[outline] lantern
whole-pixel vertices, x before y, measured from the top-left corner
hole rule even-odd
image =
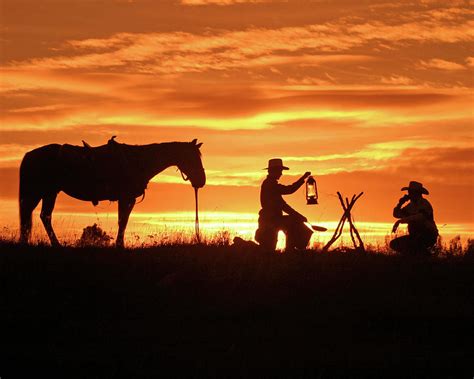
[[[315,179],[311,176],[309,176],[306,182],[306,195],[307,205],[318,204],[318,196],[317,187]]]

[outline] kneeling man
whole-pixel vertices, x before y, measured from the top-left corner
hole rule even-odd
[[[393,239],[390,243],[390,247],[399,253],[406,255],[429,255],[429,249],[433,247],[436,243],[438,235],[438,231],[434,219],[432,206],[427,199],[423,198],[423,194],[429,195],[428,190],[420,183],[415,181],[411,181],[408,187],[404,187],[400,190],[408,190],[408,194],[405,194],[399,201],[393,211],[393,216],[399,219],[395,223],[391,232],[395,233],[400,223],[407,223],[409,235],[403,236]],[[408,205],[403,206],[408,200]]]
[[[289,168],[283,165],[282,159],[275,158],[269,160],[268,167],[268,177],[262,182],[260,195],[261,209],[259,213],[259,226],[256,232],[255,238],[258,243],[263,247],[270,250],[275,250],[278,237],[278,233],[281,229],[286,235],[286,250],[290,251],[296,248],[305,250],[313,232],[304,224],[308,220],[305,217],[292,208],[283,200],[282,195],[291,194],[295,192],[304,184],[305,179],[312,174],[308,171],[299,179],[294,183],[290,185],[283,185],[278,182],[282,175],[283,170],[288,170]],[[283,216],[283,212],[287,214]]]

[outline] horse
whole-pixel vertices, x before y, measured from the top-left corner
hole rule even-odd
[[[200,148],[203,143],[197,143],[197,138],[190,142],[170,142],[145,145],[129,145],[116,142],[113,136],[104,146],[92,147],[83,141],[84,147],[65,144],[49,144],[27,152],[23,158],[20,167],[19,195],[20,231],[20,242],[28,244],[30,238],[32,223],[32,212],[42,200],[42,206],[40,216],[52,246],[61,246],[52,227],[52,214],[58,193],[61,191],[74,198],[85,201],[91,201],[95,206],[101,200],[118,201],[118,230],[116,247],[124,247],[124,236],[129,217],[138,197],[144,196],[148,183],[154,176],[171,166],[177,166],[184,180],[190,181],[195,190],[196,202],[196,223],[198,223],[197,212],[197,190],[205,186],[206,180],[205,170],[202,164]]]

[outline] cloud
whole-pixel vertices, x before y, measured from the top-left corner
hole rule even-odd
[[[220,71],[294,64],[309,65],[316,65],[333,60],[343,62],[365,59],[371,59],[369,54],[355,54],[350,51],[365,46],[370,50],[377,45],[397,46],[424,43],[452,43],[472,41],[474,36],[474,21],[469,20],[466,13],[456,8],[440,10],[430,10],[422,12],[414,12],[395,23],[387,23],[380,21],[365,21],[348,17],[324,23],[301,26],[289,26],[277,28],[247,28],[243,30],[209,30],[203,33],[176,32],[158,33],[117,33],[108,38],[71,40],[58,49],[58,54],[62,51],[68,54],[45,58],[39,58],[13,63],[24,69],[105,69],[141,73],[157,73],[161,74],[202,72],[211,70]]]
[[[442,146],[423,149],[412,148],[407,150],[392,162],[392,171],[400,173],[406,171],[410,171],[412,175],[428,182],[441,184],[446,183],[453,185],[458,185],[471,186],[474,181],[474,148],[470,146],[464,147],[458,147],[454,146],[448,147],[440,147]]]
[[[320,154],[312,156],[287,156],[283,157],[284,161],[299,167],[306,165],[319,166],[318,175],[324,175],[342,172],[381,170],[391,170],[394,166],[399,165],[401,161],[406,162],[403,157],[409,152],[410,159],[417,160],[427,151],[429,151],[425,157],[432,155],[431,151],[437,146],[442,146],[448,150],[449,143],[443,143],[433,140],[423,140],[419,139],[411,140],[405,140],[402,139],[398,140],[368,144],[357,149],[350,149],[346,146],[346,151],[332,154]],[[450,150],[456,148],[458,144],[451,144]],[[420,155],[413,156],[413,151],[415,151]],[[425,161],[425,167],[430,167]]]
[[[222,6],[238,4],[247,3],[259,3],[270,2],[273,0],[181,0],[181,4],[186,5],[196,6],[197,5],[218,5]]]
[[[433,69],[451,71],[465,70],[466,68],[465,66],[458,63],[453,62],[441,59],[440,59],[435,58],[428,61],[423,61],[423,60],[419,62],[420,67],[427,69]]]
[[[219,129],[264,129],[276,124],[304,118],[311,119],[347,119],[362,123],[387,122],[401,122],[388,113],[383,109],[407,105],[418,105],[449,101],[451,96],[441,94],[411,93],[356,91],[307,91],[303,94],[299,91],[260,86],[245,86],[244,82],[236,86],[231,83],[188,84],[184,89],[179,81],[169,82],[144,76],[136,80],[125,76],[116,81],[117,75],[105,76],[102,83],[96,78],[78,75],[70,82],[65,74],[54,75],[47,73],[43,78],[38,71],[36,77],[27,74],[23,79],[16,72],[17,82],[20,86],[29,79],[32,87],[14,91],[8,88],[2,95],[3,113],[2,118],[2,129],[31,130],[45,128],[52,130],[66,129],[81,125],[99,126],[104,125],[171,127],[195,127]],[[75,92],[75,82],[81,82]]]
[[[391,75],[393,76],[387,77],[382,77],[381,82],[385,84],[398,85],[407,85],[414,84],[413,80],[405,76]]]
[[[285,28],[278,30],[263,30],[253,29],[245,31],[220,33],[216,35],[195,35],[188,33],[119,34],[108,39],[75,41],[67,43],[78,51],[73,55],[34,59],[23,63],[15,62],[16,67],[29,70],[90,69],[106,69],[139,73],[171,74],[201,72],[212,70],[218,71],[295,64],[306,66],[317,66],[323,63],[338,62],[352,62],[374,60],[370,55],[330,54],[331,51],[346,51],[348,47],[338,46],[339,42],[321,39],[313,29],[317,26],[307,28]],[[316,50],[311,54],[297,53],[302,49],[311,49]],[[259,44],[254,41],[262,39]],[[97,52],[91,53],[91,48]]]
[[[0,144],[0,168],[6,168],[19,167],[19,164],[24,155],[27,151],[31,150],[36,147],[36,144],[24,145],[17,144],[13,143],[8,143],[4,144]],[[5,181],[1,183],[6,183]]]

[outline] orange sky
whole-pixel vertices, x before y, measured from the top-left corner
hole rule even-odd
[[[401,195],[400,188],[412,180],[422,181],[429,190],[438,223],[474,223],[474,206],[473,49],[474,29],[472,1],[403,1],[297,0],[291,1],[237,0],[1,0],[0,219],[10,222],[16,205],[19,161],[27,150],[49,143],[81,144],[82,138],[92,145],[103,144],[114,134],[120,142],[135,144],[198,139],[203,142],[202,152],[209,183],[202,192],[201,211],[258,212],[258,188],[265,174],[261,169],[271,157],[282,157],[291,170],[281,181],[288,182],[308,169],[316,176],[322,196],[319,207],[306,207],[301,190],[287,200],[313,219],[335,220],[341,213],[335,194],[337,190],[349,195],[362,191],[366,193],[357,206],[357,218],[366,221],[392,221],[391,209]],[[137,211],[148,212],[193,210],[192,191],[172,168],[155,178]],[[91,211],[93,205],[59,197],[58,210]]]

